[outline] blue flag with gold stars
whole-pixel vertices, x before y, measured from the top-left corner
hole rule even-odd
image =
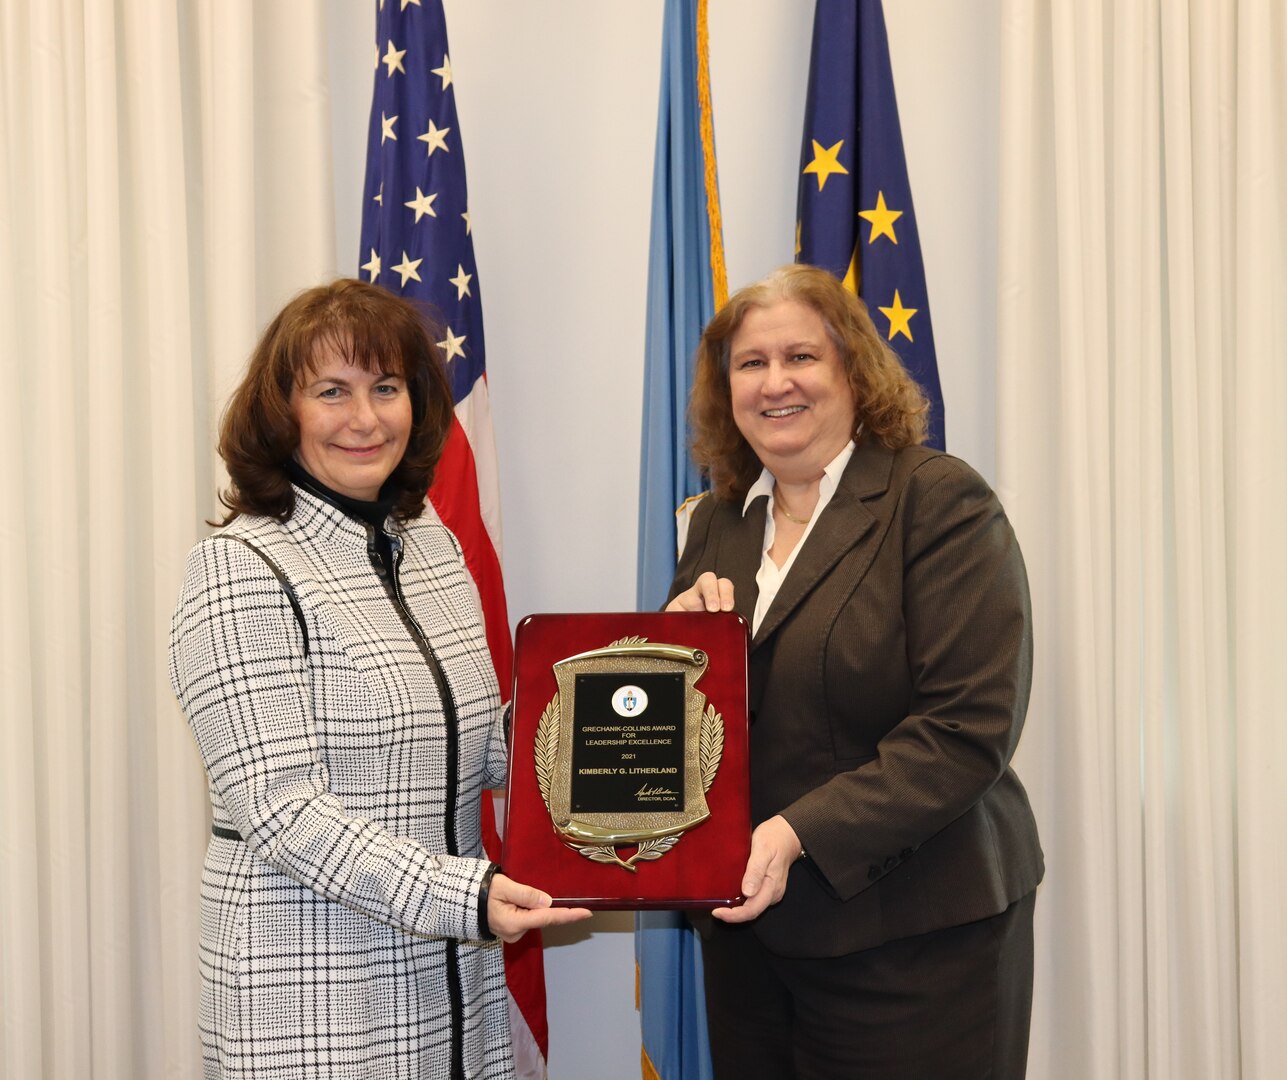
[[[909,183],[881,0],[816,0],[797,210],[797,261],[823,267],[839,277],[865,301],[875,323],[930,400],[929,445],[945,448],[944,411],[919,236]]]

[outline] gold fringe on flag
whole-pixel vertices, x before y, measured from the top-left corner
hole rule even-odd
[[[709,66],[709,37],[707,23],[708,0],[698,0],[696,33],[698,70],[697,75],[698,98],[701,112],[700,129],[704,162],[704,178],[710,236],[710,266],[712,274],[714,304],[717,311],[724,306],[728,298],[727,276],[722,238],[722,219],[719,200],[717,171],[713,130],[713,116]]]

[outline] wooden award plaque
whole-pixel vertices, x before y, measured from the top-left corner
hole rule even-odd
[[[667,613],[533,614],[517,628],[509,769],[502,863],[507,876],[550,892],[556,905],[607,909],[704,908],[737,905],[750,845],[749,778],[747,726],[747,624],[737,613]]]

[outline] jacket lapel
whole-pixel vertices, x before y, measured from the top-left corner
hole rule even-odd
[[[894,454],[873,440],[864,440],[855,450],[842,476],[836,491],[804,543],[752,642],[752,651],[769,637],[789,614],[811,593],[845,554],[869,537],[875,543],[877,519],[863,502],[888,490]],[[752,614],[758,594],[757,588],[750,601]],[[760,542],[762,547],[764,517],[761,512]],[[759,566],[759,551],[751,578]],[[743,605],[735,599],[740,612]]]
[[[737,583],[734,610],[745,618],[748,628],[752,623],[758,596],[756,577],[761,563],[768,498],[762,495],[754,500],[743,516],[740,504],[733,501],[724,504],[720,511],[726,517],[720,532],[719,546],[713,569],[719,577],[727,577]]]

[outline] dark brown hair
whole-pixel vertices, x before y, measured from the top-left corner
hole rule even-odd
[[[299,428],[290,405],[291,391],[316,369],[322,344],[369,373],[395,375],[405,379],[412,406],[412,427],[406,451],[386,483],[396,493],[392,514],[402,520],[418,517],[452,421],[453,406],[451,390],[434,340],[438,335],[437,321],[387,290],[352,279],[342,279],[304,291],[291,300],[265,330],[222,417],[218,447],[232,483],[219,497],[229,511],[223,525],[241,514],[258,514],[285,520],[294,510],[294,495],[284,466],[299,446]]]
[[[693,459],[710,479],[716,495],[727,498],[743,496],[761,472],[762,465],[734,422],[730,393],[729,362],[731,342],[749,311],[789,300],[806,304],[818,313],[839,353],[855,399],[855,438],[860,424],[864,437],[872,437],[891,450],[925,442],[929,405],[925,395],[874,326],[865,303],[829,273],[813,266],[790,263],[733,295],[705,328],[697,352],[689,410]]]

